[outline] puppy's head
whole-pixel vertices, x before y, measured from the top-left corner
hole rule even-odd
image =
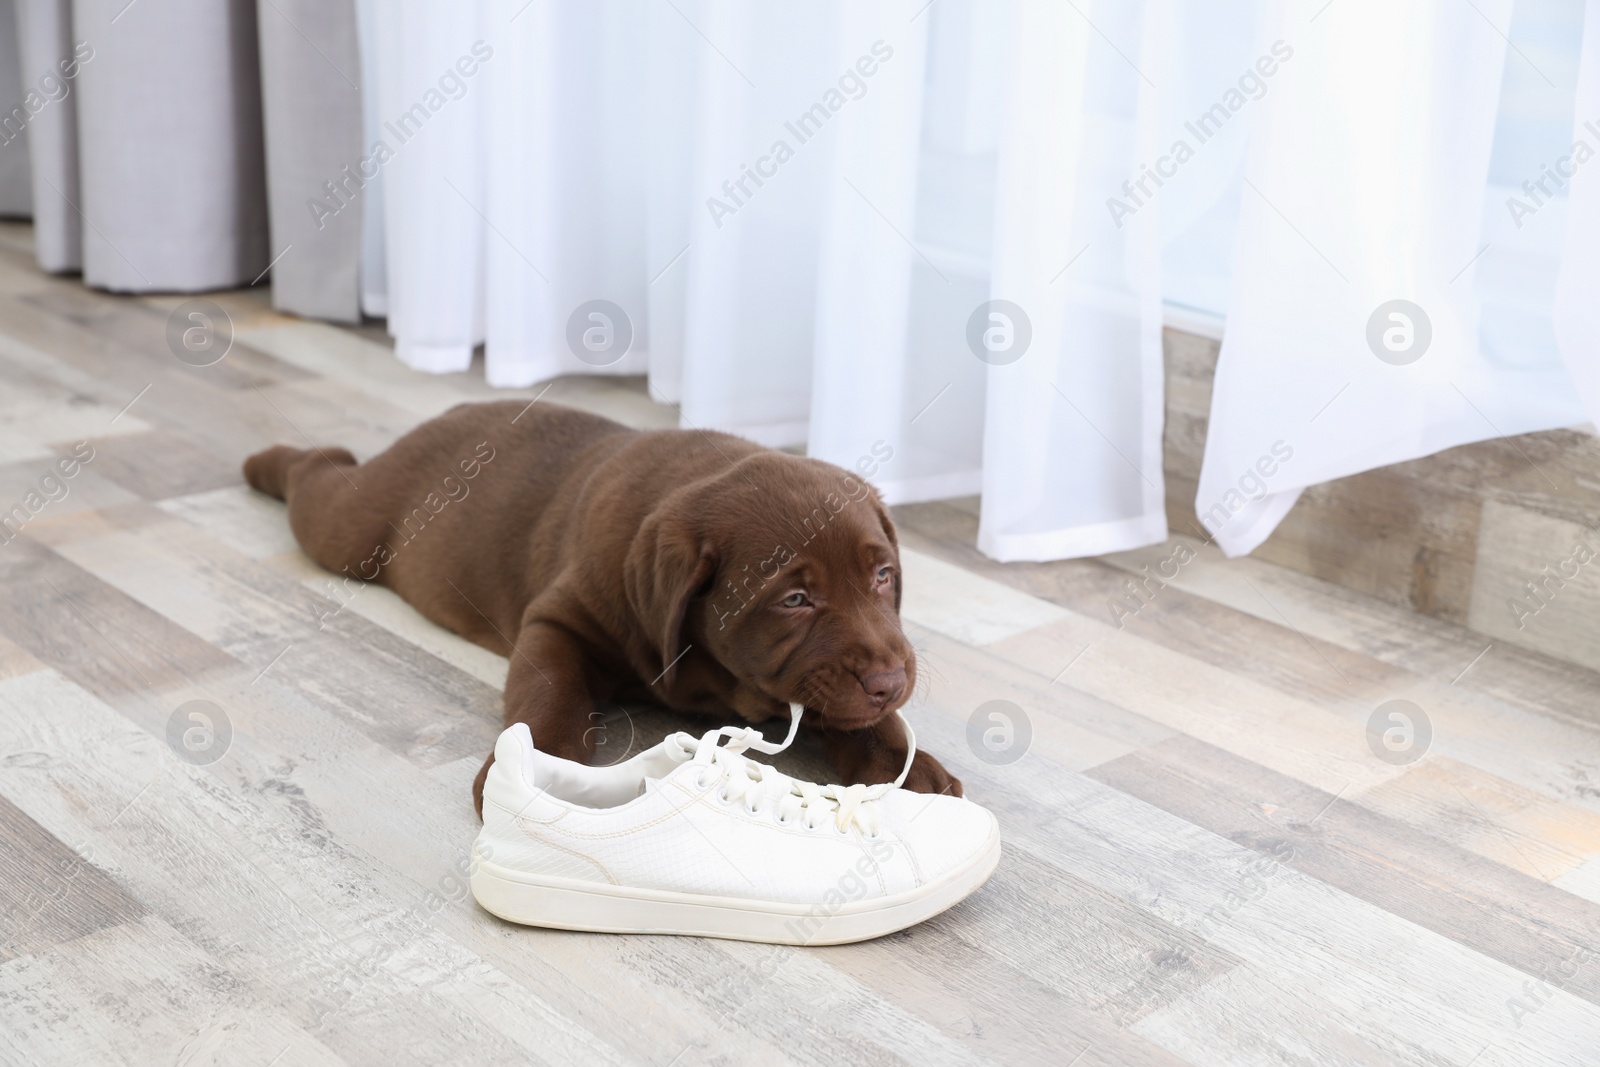
[[[721,473],[673,491],[645,520],[627,558],[626,586],[633,609],[661,650],[664,688],[686,672],[723,672],[733,683],[735,709],[757,721],[798,701],[833,729],[868,727],[906,702],[917,679],[914,653],[900,626],[901,573],[894,524],[876,492],[860,478],[831,464],[766,451],[742,460]]]

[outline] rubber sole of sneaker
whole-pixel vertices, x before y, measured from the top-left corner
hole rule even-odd
[[[521,873],[481,861],[469,882],[479,904],[497,917],[523,925],[588,932],[704,936],[776,944],[818,946],[851,943],[880,937],[917,924],[946,910],[981,888],[993,872],[1001,856],[999,829],[973,859],[940,880],[892,896],[844,903],[835,908],[652,890]]]

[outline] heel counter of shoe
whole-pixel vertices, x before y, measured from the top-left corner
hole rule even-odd
[[[502,732],[495,745],[493,763],[490,767],[484,783],[485,813],[491,803],[504,808],[521,809],[537,791],[532,779],[532,765],[533,747],[531,735],[526,724],[516,723]]]
[[[518,728],[525,735],[528,727],[517,724],[503,732],[495,747],[495,757],[484,782],[482,822],[475,849],[480,859],[493,863],[503,863],[520,853],[524,836],[518,828],[518,817],[537,804],[538,792],[530,779],[532,749],[531,736],[526,739],[517,736]]]

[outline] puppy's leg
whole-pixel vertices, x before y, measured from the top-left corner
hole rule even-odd
[[[328,569],[337,572],[347,570],[353,577],[385,535],[387,518],[382,493],[348,450],[342,448],[300,449],[278,445],[251,456],[243,464],[244,477],[252,487],[289,503],[289,522],[299,544],[311,558]],[[372,574],[360,574],[368,580],[377,574],[375,567]]]
[[[845,731],[823,728],[824,751],[839,773],[843,784],[893,782],[904,765],[908,744],[899,716],[890,715],[866,729]],[[908,790],[927,793],[947,793],[958,797],[963,795],[963,785],[945,769],[936,758],[919,748],[903,786]]]
[[[586,763],[593,754],[590,717],[597,695],[598,680],[585,647],[572,633],[560,625],[540,619],[528,619],[521,628],[511,655],[505,694],[504,727],[520,722],[528,724],[536,749],[562,758]],[[495,759],[492,751],[473,784],[474,805],[481,819],[484,781]]]

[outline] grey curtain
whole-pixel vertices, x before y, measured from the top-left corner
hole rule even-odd
[[[32,116],[25,105],[24,79],[19,60],[17,20],[12,0],[0,0],[0,216],[27,216],[32,210],[30,171],[30,141],[28,129]]]
[[[253,283],[271,266],[274,306],[307,317],[359,322],[364,198],[373,194],[360,179],[362,104],[356,9],[350,0],[205,0],[0,0],[0,215],[34,215],[38,262],[47,271],[83,270],[86,284],[118,291],[202,291]]]
[[[93,58],[80,66],[77,90],[84,279],[89,285],[119,291],[200,291],[252,283],[269,264],[255,6],[248,0],[72,0],[72,36],[93,47]]]
[[[81,204],[78,169],[76,77],[85,59],[92,62],[93,48],[86,42],[76,46],[72,38],[70,0],[17,0],[18,41],[24,90],[35,93],[40,104],[28,125],[36,257],[41,268],[54,272],[77,270],[82,266],[82,227],[77,205]]]
[[[360,176],[362,100],[355,6],[350,0],[261,0],[258,9],[263,106],[273,255],[281,255],[272,270],[273,306],[299,315],[347,322],[360,321],[359,286],[364,190]]]

